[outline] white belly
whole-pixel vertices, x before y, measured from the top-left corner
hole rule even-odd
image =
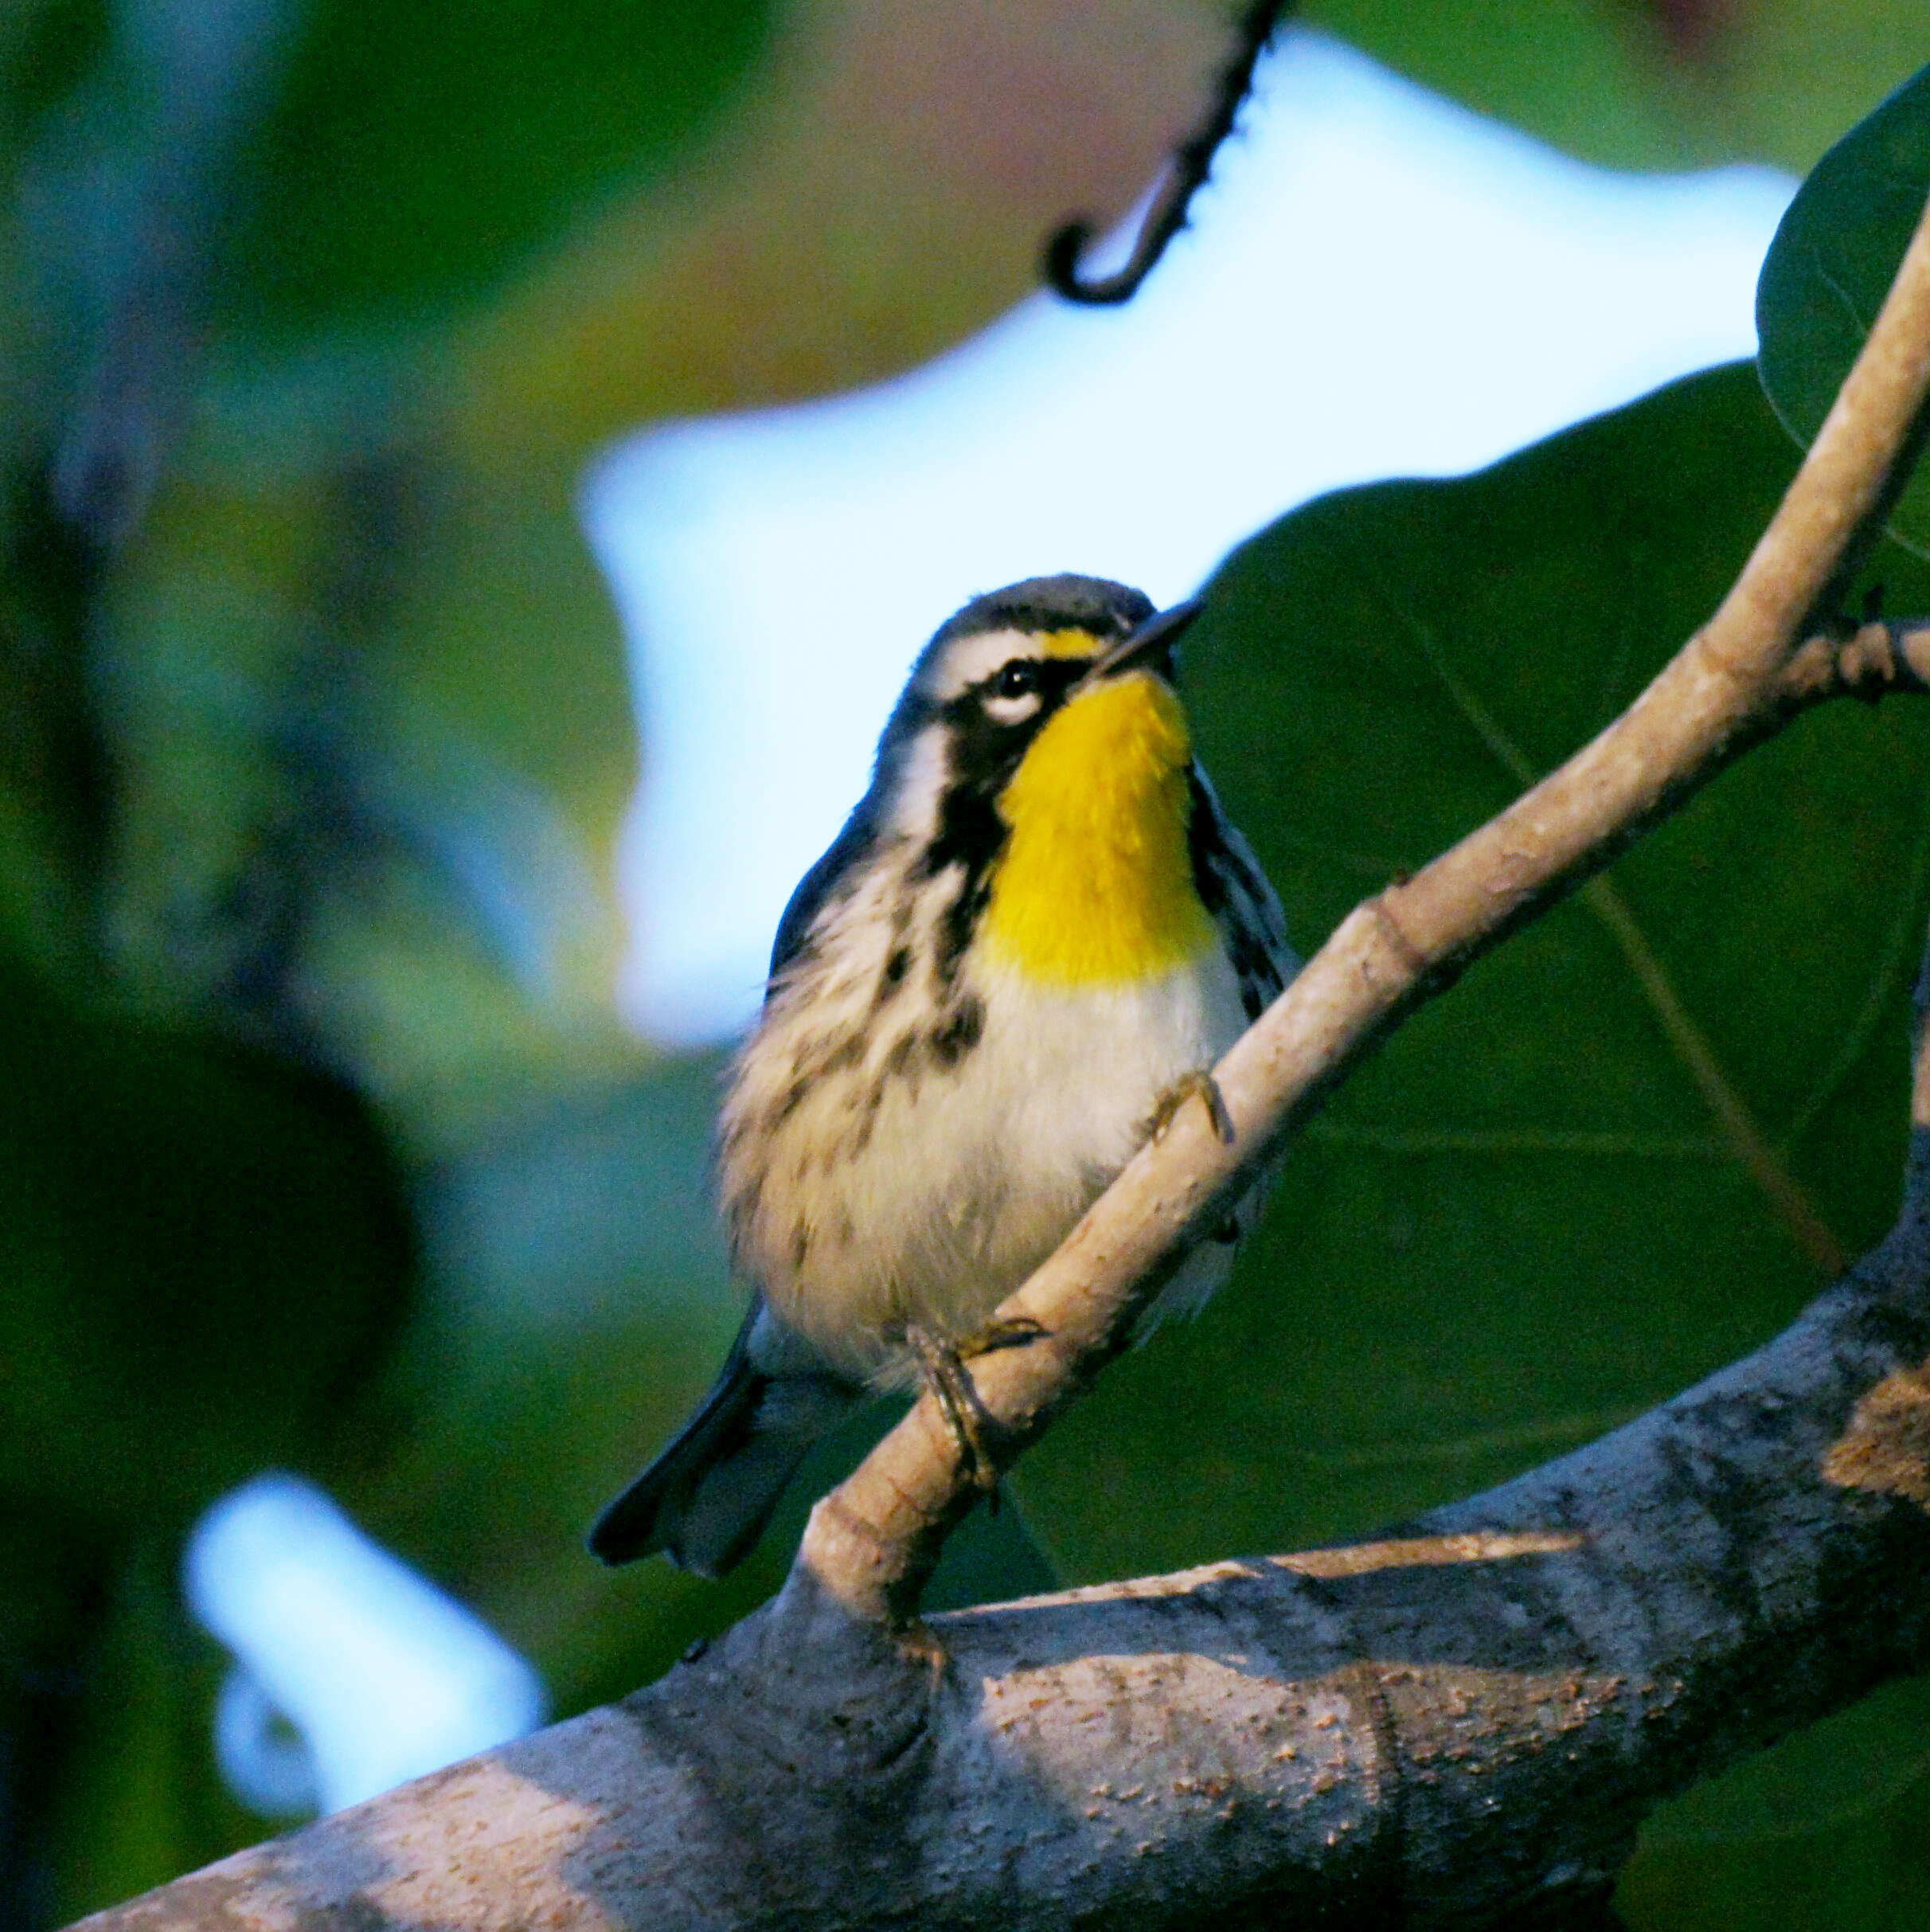
[[[901,1333],[906,1324],[964,1339],[1053,1250],[1140,1144],[1158,1104],[1187,1074],[1211,1066],[1244,1026],[1235,975],[1217,947],[1192,964],[1140,984],[1049,988],[971,959],[966,974],[986,1013],[979,1042],[953,1068],[924,1064],[879,1088],[826,1076],[768,1136],[755,1208],[739,1226],[739,1248],[779,1317],[846,1374],[893,1383],[912,1379]],[[1225,1277],[1230,1251],[1209,1242],[1162,1295],[1162,1308],[1195,1304]],[[860,1136],[846,1118],[855,1090],[877,1094]]]

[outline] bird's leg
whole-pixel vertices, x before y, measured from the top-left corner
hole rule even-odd
[[[995,1508],[999,1472],[988,1438],[996,1425],[981,1401],[966,1364],[967,1359],[1033,1340],[1046,1332],[1041,1324],[1027,1316],[991,1320],[969,1337],[955,1341],[916,1324],[907,1324],[904,1339],[916,1356],[921,1380],[937,1401],[950,1428],[963,1465],[975,1487],[987,1494]]]
[[[908,1324],[904,1336],[916,1357],[922,1383],[935,1397],[951,1430],[962,1464],[975,1487],[989,1494],[996,1489],[998,1472],[986,1437],[985,1426],[989,1422],[957,1345],[919,1326]]]
[[[1231,1146],[1236,1139],[1236,1128],[1217,1082],[1210,1070],[1199,1069],[1184,1075],[1162,1094],[1156,1104],[1146,1128],[1149,1140],[1162,1139],[1186,1101],[1197,1097],[1205,1107],[1214,1132],[1223,1144]]]

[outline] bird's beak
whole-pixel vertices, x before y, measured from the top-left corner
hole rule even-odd
[[[1149,663],[1170,675],[1171,649],[1179,637],[1201,613],[1204,600],[1194,597],[1153,616],[1099,659],[1089,668],[1080,682],[1088,684]]]

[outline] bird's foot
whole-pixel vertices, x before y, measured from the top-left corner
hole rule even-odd
[[[988,1493],[995,1490],[998,1472],[987,1441],[990,1419],[983,1407],[957,1344],[913,1324],[906,1328],[906,1339],[916,1357],[921,1383],[933,1394],[951,1433],[962,1465],[975,1487]]]
[[[1163,1138],[1176,1116],[1188,1101],[1196,1098],[1204,1104],[1214,1132],[1223,1144],[1231,1146],[1237,1137],[1235,1126],[1217,1084],[1210,1070],[1199,1069],[1181,1077],[1159,1099],[1147,1124],[1147,1138],[1155,1140]]]
[[[1044,1325],[1029,1316],[992,1319],[969,1336],[960,1339],[956,1345],[959,1355],[966,1360],[1006,1348],[1024,1345],[1041,1338],[1049,1332]]]
[[[915,1324],[907,1324],[904,1338],[916,1357],[922,1383],[933,1394],[952,1434],[962,1465],[975,1486],[986,1494],[995,1508],[1000,1472],[990,1444],[998,1425],[985,1408],[966,1364],[969,1359],[1006,1347],[1023,1345],[1045,1334],[1045,1328],[1032,1318],[1022,1316],[992,1320],[968,1337],[956,1341]]]

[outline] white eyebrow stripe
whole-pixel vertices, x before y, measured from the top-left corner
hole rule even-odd
[[[936,703],[944,704],[990,675],[1013,657],[1041,658],[1036,639],[1014,628],[1004,628],[962,638],[944,651],[935,667],[928,694]]]

